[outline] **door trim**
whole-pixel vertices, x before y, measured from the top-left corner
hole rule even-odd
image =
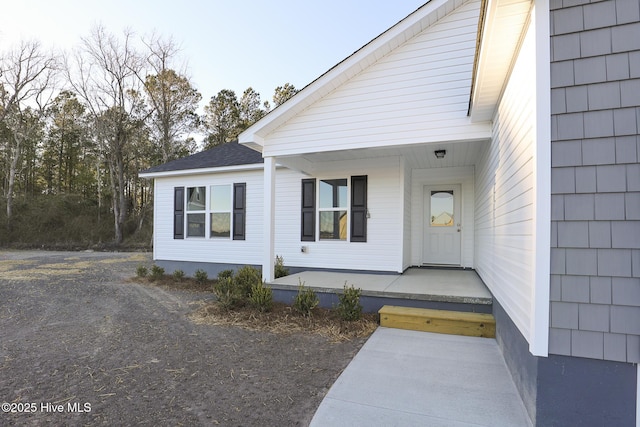
[[[462,184],[458,182],[459,183],[443,184],[438,183],[433,185],[427,184],[422,185],[422,210],[423,214],[421,219],[422,223],[422,233],[421,237],[422,245],[422,249],[421,264],[425,266],[446,267],[462,267],[464,245],[463,233],[464,225],[462,221],[463,203]],[[431,198],[426,193],[433,191],[438,191],[441,190],[454,190],[454,221],[453,228],[457,227],[459,231],[456,234],[458,242],[458,250],[456,262],[450,263],[429,262],[425,257],[427,241],[425,236],[429,226],[425,224],[428,220]]]
[[[423,262],[423,244],[422,240],[424,207],[424,186],[456,183],[461,184],[462,197],[461,204],[463,225],[462,234],[462,254],[461,265],[465,268],[475,268],[474,236],[475,200],[475,172],[473,166],[462,167],[421,169],[412,169],[411,174],[411,207],[410,226],[407,230],[406,240],[407,250],[410,250],[411,254],[404,267],[421,266]]]

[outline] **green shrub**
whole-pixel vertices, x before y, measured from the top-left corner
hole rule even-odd
[[[299,280],[299,285],[298,292],[294,299],[293,308],[304,316],[306,317],[310,317],[314,308],[319,304],[319,298],[313,290],[309,288],[305,288],[304,283]]]
[[[268,312],[272,310],[273,304],[273,295],[271,287],[265,286],[265,283],[261,281],[253,285],[251,289],[251,293],[249,297],[249,301],[252,306],[256,309],[261,312]]]
[[[148,274],[148,269],[147,267],[143,265],[139,265],[136,270],[136,276],[142,278],[146,277]]]
[[[164,276],[165,272],[164,268],[161,267],[154,264],[151,268],[150,275],[151,280],[158,280],[162,278]]]
[[[231,309],[237,306],[242,299],[242,296],[235,285],[233,279],[229,278],[225,278],[216,281],[213,286],[213,290],[217,298],[219,304],[223,307],[227,309]]]
[[[339,303],[336,308],[336,310],[342,320],[351,321],[359,320],[362,315],[362,306],[360,303],[361,288],[356,289],[352,286],[348,288],[346,282],[345,282],[343,294],[338,294]]]
[[[228,270],[223,270],[219,272],[217,276],[218,280],[229,278],[233,278],[234,274],[234,270],[230,269],[226,269]]]
[[[246,299],[250,296],[252,287],[253,286],[258,283],[262,283],[262,279],[260,271],[255,268],[251,266],[244,266],[237,271],[233,279],[235,285],[242,297]]]
[[[184,271],[179,269],[178,269],[173,272],[173,279],[176,281],[182,281],[183,278],[184,280],[185,275]]]
[[[276,261],[274,267],[274,275],[276,279],[282,277],[289,275],[289,271],[288,269],[284,267],[284,261],[282,256],[276,256]]]
[[[208,280],[208,276],[207,272],[201,269],[197,269],[194,274],[194,278],[197,283],[201,285],[206,284],[207,280]]]

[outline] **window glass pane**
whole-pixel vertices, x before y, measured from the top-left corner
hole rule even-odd
[[[430,224],[431,226],[446,227],[454,225],[454,204],[453,191],[431,191],[431,211]]]
[[[320,239],[323,240],[329,239],[338,240],[346,240],[347,234],[347,211],[343,210],[338,211],[321,211],[319,216],[320,220]]]
[[[230,213],[211,213],[211,230],[210,237],[230,237]]]
[[[194,211],[205,210],[205,202],[206,198],[205,193],[205,187],[189,187],[187,194],[188,199],[187,202],[187,211]]]
[[[231,211],[231,185],[215,185],[211,187],[211,210],[218,212],[227,212]]]
[[[205,237],[205,213],[200,213],[196,214],[187,214],[187,237]]]
[[[347,208],[347,179],[335,179],[333,180],[321,180],[319,190],[319,208]]]

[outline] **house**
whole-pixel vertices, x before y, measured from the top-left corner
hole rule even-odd
[[[395,273],[424,264],[452,265],[475,269],[493,295],[498,343],[534,425],[637,425],[640,420],[640,72],[640,2],[636,0],[431,0],[323,75],[240,135],[240,141],[145,171],[141,176],[155,179],[154,259],[166,267],[222,269],[247,264],[261,266],[265,279],[272,279],[275,254],[283,255],[288,266],[304,269],[343,269]],[[443,211],[452,218],[442,221]]]

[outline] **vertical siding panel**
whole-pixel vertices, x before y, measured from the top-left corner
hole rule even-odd
[[[403,221],[404,225],[403,234],[403,240],[404,244],[403,249],[403,270],[411,266],[413,238],[412,235],[412,199],[411,195],[412,187],[412,178],[411,169],[406,166],[403,161],[402,168],[404,183],[403,182],[404,210]]]

